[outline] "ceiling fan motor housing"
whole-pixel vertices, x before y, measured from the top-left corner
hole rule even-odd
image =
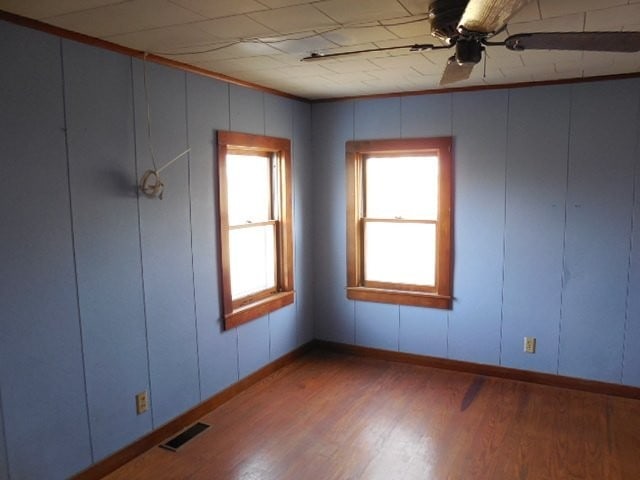
[[[481,61],[484,48],[479,40],[475,38],[458,38],[455,44],[455,50],[456,48],[455,56],[456,62],[461,65],[468,64],[476,64]]]

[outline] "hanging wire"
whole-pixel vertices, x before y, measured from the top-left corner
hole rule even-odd
[[[483,79],[486,78],[487,62],[487,54],[485,50],[483,55],[484,59],[483,66]]]
[[[146,117],[147,135],[147,139],[148,147],[151,158],[152,163],[154,170],[158,170],[157,169],[153,147],[151,129],[151,114],[149,96],[147,66],[147,60],[148,52],[145,52],[143,58],[143,75],[144,95],[146,106]]]
[[[147,140],[148,146],[153,168],[146,171],[141,178],[139,188],[145,195],[151,198],[157,197],[162,200],[165,186],[160,177],[160,172],[167,168],[179,159],[190,152],[191,149],[189,148],[175,157],[160,168],[157,167],[153,146],[151,128],[151,114],[147,73],[147,58],[148,54],[146,51],[143,57],[143,75],[144,95],[146,106]]]

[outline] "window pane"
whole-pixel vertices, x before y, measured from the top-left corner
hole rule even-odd
[[[231,291],[232,299],[237,299],[256,292],[275,287],[275,225],[266,225],[229,230]]]
[[[227,154],[226,160],[228,199],[228,220],[230,225],[235,225],[260,222],[270,220],[271,185],[270,168],[271,163],[269,158],[264,156]]]
[[[436,232],[435,224],[404,223],[392,222],[365,222],[365,243],[364,247],[365,265],[365,281],[372,281],[430,286],[435,286]]]
[[[372,218],[393,218],[437,220],[438,204],[438,158],[434,156],[412,156],[410,157],[368,157],[365,162],[366,196],[365,203],[366,209],[365,216]]]

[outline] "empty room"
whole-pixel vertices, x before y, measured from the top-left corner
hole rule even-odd
[[[640,474],[640,1],[625,0],[0,0],[0,480],[110,479],[381,480],[637,480]]]

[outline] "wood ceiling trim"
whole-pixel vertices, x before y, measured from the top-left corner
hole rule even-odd
[[[310,100],[311,103],[321,103],[350,100],[377,99],[381,98],[400,97],[423,95],[429,95],[466,92],[486,90],[509,89],[556,85],[569,84],[575,84],[604,81],[640,78],[640,72],[632,72],[634,73],[617,74],[587,77],[578,77],[563,79],[545,80],[529,82],[511,83],[491,85],[483,85],[437,89],[430,89],[402,92],[376,94],[315,99]]]

